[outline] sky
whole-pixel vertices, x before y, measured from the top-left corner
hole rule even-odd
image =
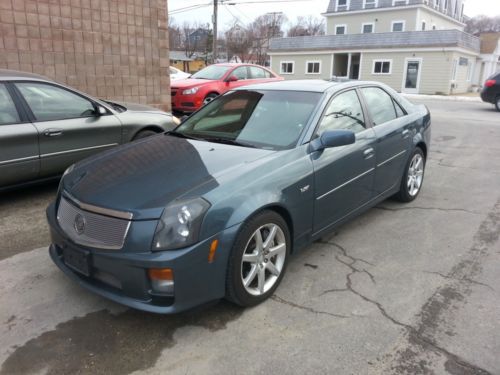
[[[330,0],[301,0],[297,1],[281,0],[283,2],[277,2],[277,0],[258,0],[261,3],[242,4],[236,3],[248,2],[257,0],[225,0],[223,1],[235,3],[238,5],[219,5],[219,10],[218,14],[219,20],[219,29],[223,30],[229,27],[236,21],[242,24],[247,24],[260,15],[269,12],[283,12],[291,22],[299,16],[304,16],[313,15],[319,18],[326,10]],[[208,4],[213,4],[213,0],[168,0],[168,6],[170,21],[174,20],[175,23],[181,24],[186,21],[190,22],[211,23],[213,10]],[[465,14],[470,17],[482,14],[490,16],[500,15],[500,0],[468,0],[465,4]],[[180,12],[174,10],[203,4],[207,4],[207,6],[192,9],[192,10]],[[272,3],[262,3],[264,1],[275,1]]]

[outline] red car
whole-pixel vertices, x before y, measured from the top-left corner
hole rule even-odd
[[[211,65],[203,69],[186,79],[178,80],[171,82],[171,89],[172,107],[173,111],[184,112],[193,112],[216,97],[234,88],[250,84],[283,80],[283,78],[277,75],[268,69],[257,65],[247,64],[227,63],[225,64],[217,64]]]

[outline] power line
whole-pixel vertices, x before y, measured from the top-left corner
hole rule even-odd
[[[189,11],[197,9],[211,5],[211,3],[205,3],[203,4],[197,4],[181,8],[178,8],[170,11],[169,14],[175,14]]]

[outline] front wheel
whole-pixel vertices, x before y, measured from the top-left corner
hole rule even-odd
[[[215,93],[211,93],[207,95],[204,100],[203,104],[205,105],[212,101],[216,98],[217,98],[218,95]]]
[[[423,151],[418,147],[416,147],[408,161],[401,183],[399,192],[395,196],[396,199],[402,202],[409,202],[414,200],[420,192],[422,186],[425,168],[425,157]]]
[[[496,99],[495,106],[498,112],[499,110],[500,112],[500,94]]]
[[[263,301],[272,295],[282,280],[286,267],[290,250],[290,234],[286,223],[282,217],[273,211],[263,211],[244,224],[234,243],[228,266],[226,289],[227,291],[226,298],[241,306],[253,306]]]

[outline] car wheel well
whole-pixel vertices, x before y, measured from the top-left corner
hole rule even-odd
[[[424,155],[425,160],[427,160],[427,147],[424,142],[420,142],[415,146],[421,149]]]
[[[289,232],[290,232],[291,250],[290,252],[293,253],[294,237],[294,230],[292,217],[287,209],[280,205],[274,204],[265,206],[255,212],[247,218],[247,221],[253,217],[261,212],[266,210],[275,212],[282,217],[285,221],[287,225]]]
[[[157,133],[164,131],[162,128],[156,125],[148,125],[146,126],[141,128],[137,131],[135,133],[132,138],[134,138],[140,133],[144,131],[153,131]]]

